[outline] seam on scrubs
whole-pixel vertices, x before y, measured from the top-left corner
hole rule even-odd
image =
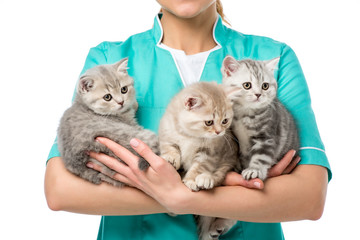
[[[157,15],[156,18],[161,31],[161,35],[156,45],[160,47],[160,44],[162,40],[163,36],[163,30],[162,25],[160,21],[159,15]]]
[[[101,45],[101,50],[104,56],[106,64],[107,62],[108,64],[108,56],[107,58],[108,54],[107,55],[109,47],[109,42],[103,42],[102,47]]]
[[[176,67],[179,75],[183,84],[183,86],[186,86],[186,84],[183,77],[182,72],[181,72],[175,57],[173,53],[166,49],[162,46],[159,43],[157,46],[169,52],[172,57]]]
[[[246,230],[244,226],[244,222],[240,221],[238,221],[240,234],[239,235],[239,240],[242,239],[240,240],[244,240],[245,232]]]
[[[141,232],[140,239],[144,239],[145,233],[146,235],[145,231],[144,226],[145,225],[144,216],[140,216],[140,225],[141,223],[140,230]]]
[[[162,46],[161,47],[161,43],[163,36],[163,30],[162,25],[160,21],[159,15],[158,14],[156,18],[158,23],[158,24],[161,31],[161,35],[156,45],[158,47],[165,50],[170,53],[170,54],[172,57],[178,72],[180,77],[184,87],[185,85],[186,87],[185,83],[183,79],[183,77],[180,70],[175,58],[172,52],[171,52]]]
[[[217,40],[215,34],[216,27],[217,27],[220,16],[218,14],[218,16],[214,25],[213,28],[212,35],[213,33],[213,38],[217,45],[221,48],[222,48],[222,46]]]
[[[310,147],[302,147],[298,149],[301,150],[306,150],[311,149],[312,150],[316,150],[326,153],[325,150],[315,147],[314,147],[308,146]]]

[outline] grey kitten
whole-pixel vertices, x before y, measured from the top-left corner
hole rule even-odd
[[[75,101],[70,108],[66,111],[61,119],[58,131],[58,144],[60,153],[66,168],[72,173],[93,183],[98,184],[104,181],[120,187],[124,184],[85,166],[88,161],[101,165],[104,171],[111,176],[116,173],[94,159],[90,158],[87,153],[89,151],[101,152],[117,158],[112,152],[103,145],[95,141],[96,137],[100,136],[109,138],[136,154],[129,144],[130,138],[137,138],[142,140],[153,149],[154,153],[158,152],[158,140],[154,133],[139,126],[135,118],[135,113],[138,106],[135,96],[134,82],[127,72],[127,58],[111,65],[98,65],[86,71],[79,79]],[[149,166],[148,162],[142,158],[139,159],[139,168],[143,170]]]
[[[232,126],[233,132],[239,141],[241,157],[242,171],[242,176],[247,180],[255,178],[259,178],[265,181],[269,169],[281,159],[289,150],[293,149],[297,151],[299,148],[299,140],[296,125],[291,115],[277,98],[277,82],[274,76],[274,71],[277,67],[280,58],[276,58],[268,61],[261,61],[247,60],[237,61],[232,56],[228,56],[224,59],[222,68],[223,80],[223,84],[232,88],[231,98],[234,103],[233,107],[234,111],[234,120]]]
[[[193,191],[198,191],[202,189],[211,189],[222,184],[227,172],[236,168],[238,164],[238,145],[233,136],[230,130],[233,114],[231,101],[227,97],[222,87],[216,83],[200,82],[191,85],[182,90],[173,98],[160,122],[159,131],[159,140],[161,156],[170,163],[178,170],[183,167],[185,173],[183,180],[184,184]],[[198,216],[198,226],[200,239],[216,239],[222,233],[227,230],[237,222],[233,220],[217,219],[210,217]],[[210,224],[216,226],[213,232],[210,231]]]

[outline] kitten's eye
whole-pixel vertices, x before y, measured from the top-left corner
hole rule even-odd
[[[108,94],[104,95],[103,99],[106,101],[110,101],[112,99],[112,95],[111,94]]]
[[[267,90],[269,87],[269,83],[263,83],[262,85],[262,89],[265,90]]]
[[[223,125],[224,123],[224,125],[228,123],[228,119],[224,119],[222,122]]]
[[[128,92],[128,88],[129,87],[125,86],[121,88],[121,93],[124,94]]]
[[[252,86],[250,82],[247,82],[243,83],[244,90],[245,89],[247,90],[250,89]]]
[[[213,120],[209,120],[211,121],[205,121],[205,125],[208,126],[214,125],[212,124],[214,123]]]

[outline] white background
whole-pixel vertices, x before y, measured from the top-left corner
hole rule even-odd
[[[151,28],[153,19],[159,8],[155,0],[122,1],[118,0],[76,0],[50,1],[0,0],[0,134],[1,158],[0,191],[1,239],[96,239],[100,217],[61,212],[53,212],[47,208],[43,190],[43,182],[46,158],[55,136],[59,119],[66,108],[70,106],[73,90],[89,49],[104,40],[114,41],[125,40],[128,36]],[[358,173],[360,167],[358,149],[360,130],[359,108],[360,74],[359,1],[306,0],[300,1],[278,0],[269,1],[265,0],[237,1],[223,0],[224,10],[234,29],[244,33],[268,36],[288,44],[295,50],[302,65],[310,90],[319,128],[333,172],[333,178],[329,186],[325,211],[320,221],[302,221],[283,224],[286,239],[355,239],[359,237],[359,188]]]

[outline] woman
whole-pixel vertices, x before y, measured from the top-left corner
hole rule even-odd
[[[136,169],[137,158],[112,141],[102,138],[97,139],[107,146],[129,165],[128,167],[103,154],[91,153],[91,156],[119,172],[113,177],[135,187],[115,188],[107,184],[95,185],[82,180],[66,171],[59,155],[56,143],[52,149],[47,166],[45,182],[46,197],[50,208],[54,210],[62,210],[81,213],[103,215],[97,239],[197,239],[196,227],[191,214],[195,214],[238,219],[238,224],[221,237],[225,239],[284,239],[279,222],[306,219],[316,220],[321,217],[325,201],[327,184],[331,177],[331,172],[317,128],[310,104],[310,99],[306,83],[301,68],[293,51],[286,45],[268,38],[244,35],[226,27],[222,24],[220,2],[213,0],[184,1],[170,0],[158,0],[163,13],[156,17],[153,28],[146,32],[135,35],[123,42],[104,42],[90,50],[83,71],[99,64],[113,63],[125,57],[129,57],[129,74],[135,79],[139,105],[137,118],[140,124],[156,132],[161,117],[170,99],[187,84],[196,81],[221,81],[220,69],[222,61],[226,55],[232,55],[237,59],[250,58],[260,60],[266,60],[281,56],[277,76],[279,87],[278,96],[291,112],[298,123],[301,139],[301,164],[288,174],[296,162],[290,162],[295,152],[289,152],[285,158],[270,171],[273,177],[266,180],[266,187],[262,190],[251,189],[264,187],[260,180],[244,181],[239,174],[233,173],[228,174],[223,187],[216,188],[212,191],[191,192],[182,183],[180,177],[173,168],[162,159],[151,152],[141,141],[133,139],[131,143],[135,150],[152,164],[146,172],[141,172]],[[186,61],[187,56],[196,56],[195,61],[202,71],[198,72],[196,67],[186,74],[185,68],[192,68]],[[174,212],[178,217],[171,217],[166,214],[154,214]],[[89,164],[88,166],[100,171],[98,166]],[[186,58],[178,57],[179,53]]]

